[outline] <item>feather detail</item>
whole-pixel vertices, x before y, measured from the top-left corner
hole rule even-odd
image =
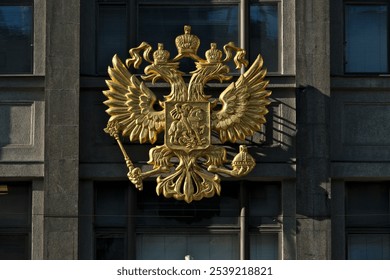
[[[105,111],[111,116],[109,121],[118,121],[122,136],[127,136],[132,141],[138,141],[142,143],[149,142],[154,143],[157,139],[157,134],[163,131],[165,123],[165,118],[164,111],[156,111],[153,107],[156,101],[156,97],[150,89],[134,75],[130,73],[119,57],[115,55],[112,60],[113,66],[108,68],[108,72],[110,79],[106,81],[109,90],[102,91],[108,99],[103,102],[109,108]]]
[[[271,91],[266,90],[269,81],[263,80],[267,72],[266,69],[262,69],[263,61],[260,54],[250,68],[238,78],[236,82],[232,82],[221,94],[219,100],[223,107],[218,111],[213,111],[211,116],[212,122],[212,128],[218,131],[220,139],[223,143],[228,140],[234,143],[238,140],[243,140],[248,136],[252,135],[261,128],[261,124],[265,123],[265,114],[269,111],[265,108],[271,101],[267,98],[271,95]]]

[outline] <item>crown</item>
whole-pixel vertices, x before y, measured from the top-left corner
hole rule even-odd
[[[196,54],[197,51],[200,45],[200,41],[198,37],[189,33],[191,33],[191,26],[185,24],[184,29],[184,34],[181,35],[177,37],[176,36],[175,43],[179,53],[184,55],[187,54]]]
[[[222,53],[221,51],[217,49],[217,44],[215,43],[211,43],[211,47],[210,49],[206,51],[205,55],[207,60],[207,62],[212,63],[216,63],[221,62],[222,57]]]
[[[160,64],[165,63],[168,61],[170,54],[167,50],[164,50],[164,46],[162,43],[158,43],[158,49],[153,53],[154,63],[156,64]]]

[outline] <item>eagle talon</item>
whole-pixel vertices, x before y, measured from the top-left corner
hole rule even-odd
[[[128,173],[127,172],[127,176],[131,182],[135,185],[138,190],[143,190],[142,173],[140,168],[136,167],[137,168],[130,169]]]

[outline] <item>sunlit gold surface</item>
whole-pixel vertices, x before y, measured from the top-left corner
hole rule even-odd
[[[108,68],[108,73],[111,79],[106,81],[108,89],[103,92],[107,99],[104,103],[109,107],[106,111],[110,117],[105,131],[115,138],[123,154],[129,171],[127,175],[130,181],[139,189],[143,188],[142,179],[158,174],[156,191],[158,195],[162,194],[166,197],[170,197],[187,202],[213,196],[221,192],[219,173],[237,177],[246,175],[254,168],[255,162],[245,146],[240,146],[240,151],[231,162],[232,170],[225,167],[228,163],[225,147],[211,144],[211,130],[217,131],[221,142],[242,140],[259,130],[265,121],[264,115],[268,112],[266,107],[270,102],[267,97],[272,93],[266,89],[268,82],[264,80],[267,71],[262,68],[262,59],[260,54],[250,68],[222,92],[217,102],[203,92],[206,83],[211,80],[227,81],[231,79],[229,67],[225,64],[233,58],[237,69],[247,65],[244,50],[237,47],[231,42],[223,47],[225,58],[215,43],[211,43],[210,48],[205,54],[205,60],[197,55],[200,42],[199,38],[191,33],[191,26],[185,26],[183,35],[178,36],[175,41],[178,53],[171,61],[170,54],[160,42],[156,51],[152,52],[152,47],[145,42],[130,50],[130,58],[126,60],[126,65],[115,55],[113,59],[113,66]],[[158,133],[165,131],[165,145],[153,147],[149,152],[149,164],[153,166],[152,171],[143,172],[132,163],[121,141],[121,136],[128,137],[132,141],[156,143]],[[170,95],[164,96],[165,100],[158,102],[162,110],[156,110],[156,96],[142,81],[154,82],[160,79],[171,85]],[[186,57],[194,59],[196,67],[188,84],[183,79],[183,73],[179,69],[181,59]],[[141,80],[129,72],[130,67],[138,68],[144,60],[149,63]]]

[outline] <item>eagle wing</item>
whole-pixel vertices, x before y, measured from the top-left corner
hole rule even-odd
[[[133,76],[116,54],[112,59],[113,67],[108,67],[108,73],[111,79],[105,81],[109,89],[102,92],[108,99],[103,103],[109,107],[106,111],[110,116],[109,122],[115,122],[119,125],[119,129],[123,136],[128,136],[131,142],[138,140],[142,143],[149,142],[153,144],[157,139],[157,135],[164,129],[165,123],[165,118],[164,111],[156,111],[153,107],[156,101],[156,97],[150,89],[134,75]]]
[[[221,94],[219,100],[223,107],[218,111],[212,111],[212,128],[219,132],[221,141],[224,142],[228,140],[234,143],[238,140],[242,140],[260,130],[262,124],[266,122],[264,115],[269,111],[265,108],[270,102],[268,96],[272,93],[266,87],[269,81],[265,81],[266,69],[262,69],[263,61],[261,56],[259,55],[253,64],[245,73],[241,75],[237,81],[230,84]]]

